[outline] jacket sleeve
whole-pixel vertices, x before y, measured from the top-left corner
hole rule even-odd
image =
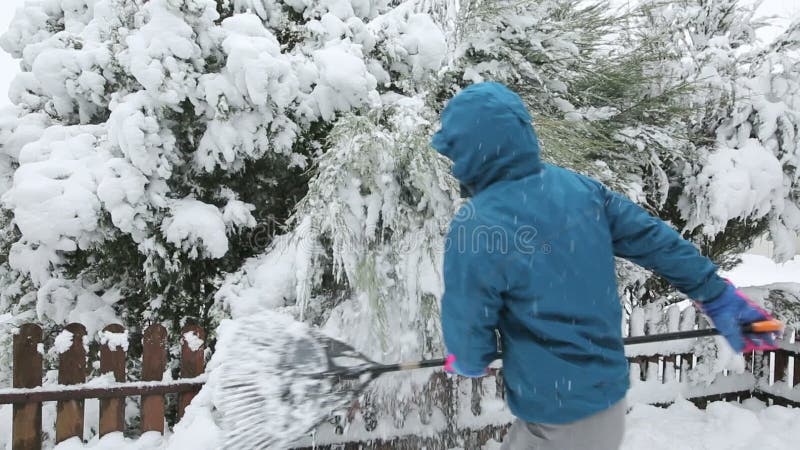
[[[457,365],[465,373],[482,373],[489,364],[496,358],[497,342],[495,331],[497,327],[500,310],[503,305],[500,288],[505,289],[506,284],[497,260],[502,251],[500,247],[489,248],[492,233],[480,233],[483,229],[472,220],[454,221],[450,228],[445,252],[443,273],[445,290],[441,302],[441,318],[443,335],[447,351],[455,356]]]
[[[615,255],[624,258],[653,271],[664,278],[676,288],[694,300],[703,302],[716,298],[725,290],[726,282],[716,274],[717,266],[706,257],[702,255],[692,243],[684,239],[671,227],[661,220],[651,215],[638,205],[622,195],[602,187],[605,198],[605,210],[611,233]]]

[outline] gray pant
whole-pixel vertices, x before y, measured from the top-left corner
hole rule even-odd
[[[623,439],[626,408],[625,401],[622,400],[606,410],[574,422],[556,425],[529,423],[517,419],[512,425],[503,441],[501,450],[618,450]]]

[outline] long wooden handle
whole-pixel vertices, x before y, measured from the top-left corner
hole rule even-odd
[[[628,345],[667,341],[693,338],[714,336],[720,334],[719,330],[715,328],[707,328],[709,329],[693,330],[658,334],[654,335],[636,336],[624,338],[623,343]],[[373,366],[365,369],[364,371],[376,376],[383,373],[433,367],[439,367],[444,365],[445,359],[434,359],[414,362]],[[759,333],[780,332],[783,328],[783,324],[777,320],[771,320],[767,321],[756,322],[742,326],[742,331],[746,333]],[[498,353],[497,358],[502,357],[501,353]]]
[[[444,365],[445,359],[439,358],[441,359],[436,359],[402,363],[397,364],[379,365],[370,368],[366,370],[374,376],[389,372],[412,370],[423,368],[436,367],[440,367]]]

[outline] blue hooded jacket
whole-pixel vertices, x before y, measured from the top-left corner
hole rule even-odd
[[[538,141],[525,106],[517,95],[498,83],[481,83],[469,86],[449,101],[441,116],[441,128],[432,139],[432,146],[453,161],[452,172],[473,196],[451,221],[444,261],[445,290],[441,302],[441,318],[445,344],[464,373],[481,373],[494,358],[498,349],[495,330],[499,330],[503,352],[503,373],[509,406],[516,416],[528,422],[556,424],[578,420],[608,408],[624,397],[630,380],[621,335],[621,305],[617,290],[614,259],[617,255],[657,272],[685,294],[701,302],[720,296],[727,284],[716,273],[716,266],[668,225],[595,180],[540,161]]]

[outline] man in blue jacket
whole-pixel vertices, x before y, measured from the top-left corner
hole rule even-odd
[[[451,170],[471,197],[451,222],[444,262],[445,288],[441,308],[444,339],[449,353],[445,369],[466,376],[482,376],[497,353],[496,329],[500,333],[503,352],[503,373],[509,407],[517,418],[504,441],[503,449],[617,449],[622,439],[625,410],[623,399],[630,382],[621,333],[621,306],[616,284],[614,256],[626,258],[665,277],[672,285],[697,302],[736,351],[770,347],[772,335],[742,335],[740,325],[769,318],[768,314],[753,304],[716,274],[716,266],[669,226],[620,194],[614,193],[595,180],[540,161],[538,141],[529,114],[519,96],[498,83],[481,83],[469,86],[449,101],[441,116],[441,128],[432,139],[432,146],[454,162]]]

